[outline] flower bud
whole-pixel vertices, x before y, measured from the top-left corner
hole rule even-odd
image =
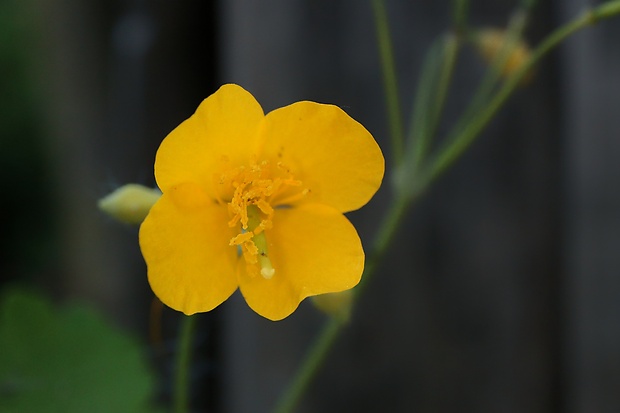
[[[328,315],[339,318],[342,321],[348,321],[351,312],[353,301],[353,290],[346,290],[341,292],[323,294],[311,297],[312,302],[316,308]]]
[[[161,196],[159,189],[146,187],[138,184],[126,184],[99,200],[98,205],[99,209],[119,221],[131,224],[140,224],[146,217],[150,209]]]
[[[509,39],[508,33],[502,29],[488,28],[479,30],[476,35],[474,41],[479,53],[486,63],[490,65],[495,63],[501,53],[505,53],[505,59],[502,65],[501,71],[502,76],[507,77],[511,75],[517,70],[529,59],[531,52],[527,43],[520,39],[514,39],[513,44],[509,46],[505,44]],[[523,81],[526,82],[531,78],[531,73],[528,73]],[[511,50],[501,50],[506,47],[511,47]]]

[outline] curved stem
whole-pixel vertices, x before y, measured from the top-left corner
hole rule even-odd
[[[482,113],[458,136],[453,145],[441,154],[428,173],[415,187],[415,191],[409,196],[400,192],[385,216],[373,247],[373,252],[367,262],[362,281],[356,289],[356,298],[361,295],[392,241],[406,213],[416,198],[437,176],[451,165],[462,153],[489,121],[514,90],[530,67],[572,33],[600,19],[607,18],[620,13],[620,0],[603,4],[594,10],[588,12],[552,33],[534,52],[530,59],[520,70],[510,77],[504,86],[491,101]],[[276,413],[290,413],[299,402],[324,362],[343,325],[336,317],[328,320],[318,335],[293,379],[274,411]],[[382,6],[381,0],[375,0],[373,4]]]
[[[304,394],[326,359],[332,346],[345,324],[337,317],[331,317],[325,324],[315,339],[293,379],[274,409],[274,413],[291,413]],[[372,256],[368,259],[360,285],[354,290],[356,297],[359,297],[364,288],[392,241],[411,203],[403,197],[399,197],[393,204],[385,216],[375,243]]]
[[[454,139],[450,140],[449,146],[438,155],[425,177],[425,187],[453,164],[471,144],[511,95],[531,68],[549,52],[568,37],[578,31],[602,19],[611,17],[620,13],[620,1],[614,1],[603,4],[595,9],[584,12],[580,16],[554,31],[533,51],[529,59],[512,75],[506,81],[503,86],[484,108],[480,112]]]
[[[187,413],[189,410],[189,394],[190,382],[189,378],[191,357],[193,332],[196,316],[183,316],[181,323],[179,338],[179,345],[176,362],[176,367],[173,398],[173,413]]]
[[[468,24],[467,17],[469,9],[469,0],[453,0],[452,15],[453,20],[454,28],[458,35],[462,35],[467,29]]]
[[[453,128],[453,131],[461,131],[484,107],[488,101],[491,94],[496,88],[502,76],[502,70],[505,66],[512,51],[521,37],[527,20],[527,9],[520,9],[516,11],[511,19],[506,32],[506,39],[503,43],[497,55],[481,81],[466,109]]]
[[[392,48],[392,42],[390,36],[387,15],[383,0],[372,0],[378,44],[382,69],[386,103],[393,155],[395,164],[398,165],[402,162],[404,142],[402,118],[398,90],[397,79]]]
[[[274,413],[281,413],[292,412],[318,371],[327,355],[329,350],[336,339],[341,330],[342,322],[336,317],[331,317],[325,324],[310,350],[307,354],[304,362],[299,369],[293,381],[283,396],[274,410]]]
[[[460,41],[454,33],[448,33],[439,40],[437,57],[431,57],[425,70],[432,72],[433,79],[427,78],[431,76],[422,77],[418,87],[425,92],[426,96],[416,101],[416,108],[412,120],[413,124],[412,129],[414,133],[412,137],[414,146],[413,160],[411,160],[413,169],[419,168],[425,158],[440,122],[444,107],[449,87],[455,67]],[[421,109],[422,104],[427,109]]]
[[[396,198],[392,203],[390,208],[384,217],[381,223],[378,234],[376,235],[371,254],[367,260],[362,279],[360,283],[355,289],[355,297],[357,298],[361,295],[369,281],[373,276],[378,265],[383,258],[394,238],[397,232],[400,227],[405,216],[413,202],[413,197],[409,198],[401,195]]]
[[[447,33],[444,38],[443,63],[440,70],[437,88],[437,95],[435,99],[432,112],[433,116],[431,120],[429,136],[432,138],[436,132],[439,125],[445,104],[448,92],[455,68],[460,45],[460,39],[455,33]]]

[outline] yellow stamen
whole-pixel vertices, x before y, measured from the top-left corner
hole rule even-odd
[[[228,244],[242,248],[241,252],[246,262],[250,276],[255,276],[258,272],[266,279],[271,279],[276,271],[272,264],[268,252],[268,243],[265,231],[272,228],[275,207],[282,205],[281,199],[296,200],[306,195],[309,191],[303,188],[293,189],[302,185],[301,181],[294,179],[289,169],[279,163],[273,165],[266,161],[259,162],[251,161],[249,165],[228,169],[213,181],[222,191],[219,199],[231,199],[228,203],[228,210],[231,217],[228,224],[231,228],[240,227],[242,231],[232,238]]]
[[[246,242],[252,239],[254,235],[252,232],[245,232],[239,234],[231,239],[229,243],[230,246],[237,245],[241,245]]]

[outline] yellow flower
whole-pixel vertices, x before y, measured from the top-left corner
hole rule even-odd
[[[359,282],[364,267],[364,253],[356,230],[342,214],[363,207],[380,187],[384,171],[384,159],[378,146],[368,131],[336,106],[303,101],[264,114],[262,108],[250,93],[236,85],[225,85],[201,103],[195,114],[170,133],[163,141],[157,153],[155,164],[155,177],[163,195],[151,209],[140,230],[140,244],[148,269],[149,282],[156,295],[167,305],[186,314],[209,311],[224,302],[238,287],[251,309],[268,319],[279,320],[291,314],[305,297],[350,289]]]

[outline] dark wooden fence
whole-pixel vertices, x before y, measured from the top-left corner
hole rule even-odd
[[[603,413],[620,411],[620,27],[619,18],[576,35],[541,64],[532,83],[520,90],[466,155],[429,190],[403,225],[400,236],[299,410],[303,412],[535,412]],[[44,61],[60,205],[63,259],[56,264],[66,293],[95,299],[125,324],[146,325],[149,295],[134,231],[114,228],[93,210],[94,201],[106,192],[108,181],[152,183],[152,160],[159,141],[221,83],[238,82],[255,95],[266,111],[303,99],[337,104],[366,126],[380,142],[390,163],[381,78],[370,1],[250,0],[153,2],[53,0],[41,3],[46,49]],[[220,392],[210,404],[226,412],[267,412],[290,377],[323,319],[307,302],[288,320],[274,324],[258,317],[237,296],[206,317],[219,322],[218,350],[213,359]],[[404,114],[407,118],[423,57],[432,40],[450,26],[449,1],[388,1]],[[584,0],[538,2],[525,36],[532,44],[589,5]],[[448,107],[446,127],[457,116],[484,67],[468,47],[462,53]],[[377,197],[363,210],[350,214],[365,244],[369,246],[390,195],[389,176]],[[472,1],[470,19],[475,26],[504,26],[516,1]]]

